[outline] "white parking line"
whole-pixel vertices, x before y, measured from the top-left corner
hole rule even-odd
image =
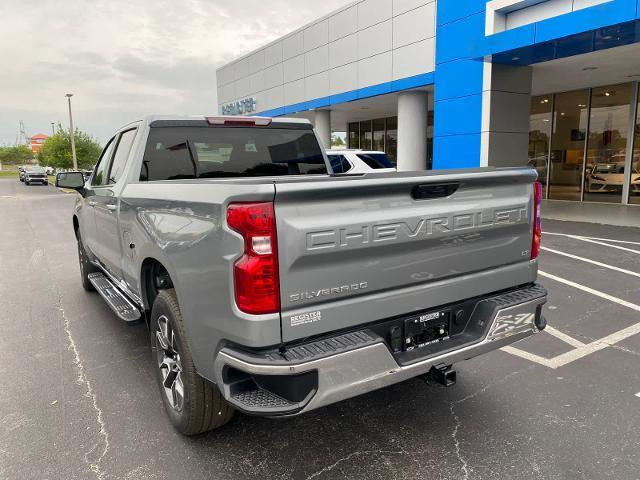
[[[640,242],[622,240],[607,238],[594,237],[586,236],[581,236],[561,233],[551,232],[543,232],[544,235],[559,236],[563,236],[571,238],[583,238],[591,240],[595,240],[599,241],[608,242],[620,243],[625,244],[640,245]]]
[[[566,343],[575,342],[576,348],[568,352],[549,359],[535,355],[511,346],[505,347],[502,350],[506,352],[553,369],[566,365],[586,356],[618,343],[630,337],[640,333],[640,322],[605,337],[594,341],[588,344],[578,345],[578,341],[561,332],[555,331],[560,334],[565,338]],[[541,271],[539,271],[539,275],[575,288],[631,309],[640,313],[640,305],[635,304],[619,298],[563,278]],[[550,331],[550,334],[557,336]]]
[[[633,253],[640,254],[640,250],[631,249],[617,245],[612,245],[601,240],[611,241],[619,243],[623,243],[636,244],[640,245],[640,242],[632,242],[612,240],[601,239],[597,239],[590,237],[558,233],[550,232],[543,232],[543,235],[549,235],[562,236],[585,242],[592,243],[612,248],[630,252]]]
[[[640,392],[635,395],[635,396],[640,398]]]
[[[608,294],[591,288],[571,281],[539,270],[539,275],[581,290],[591,294],[640,312],[640,305],[638,305]]]
[[[553,358],[550,363],[554,369],[566,365],[586,356],[618,343],[630,337],[640,333],[640,322],[625,329],[618,331],[613,334],[585,345],[582,347],[565,353]]]
[[[613,245],[600,241],[590,239],[583,237],[577,237],[575,238],[581,241],[600,245],[616,249],[633,253],[640,254],[640,250],[631,249],[626,247],[624,247],[617,245]]]
[[[592,240],[596,240],[606,242],[620,243],[623,244],[640,245],[640,242],[631,241],[614,239],[607,238],[589,237],[583,237]]]
[[[512,346],[506,346],[500,349],[505,352],[532,362],[545,366],[549,368],[555,369],[550,359],[545,358],[528,352]]]
[[[561,332],[550,326],[547,326],[544,331],[559,339],[568,344],[576,348],[580,348],[586,345],[582,342],[562,332]]]
[[[635,272],[618,267],[610,265],[593,260],[568,253],[546,247],[539,247],[543,250],[546,251],[563,256],[595,265],[605,268],[623,273],[629,275],[640,277],[640,273]]]

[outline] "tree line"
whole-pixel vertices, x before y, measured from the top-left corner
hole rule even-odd
[[[40,151],[34,155],[29,147],[24,145],[0,147],[0,164],[11,165],[22,165],[28,163],[35,158],[40,166],[49,166],[58,169],[73,169],[73,162],[70,133],[59,124],[56,133],[46,139]],[[102,148],[94,138],[76,128],[74,136],[78,169],[89,169],[93,167],[101,154]]]

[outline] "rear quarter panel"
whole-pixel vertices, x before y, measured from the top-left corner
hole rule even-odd
[[[142,294],[140,275],[144,259],[155,259],[166,267],[174,283],[195,363],[200,375],[213,380],[212,364],[214,355],[222,342],[229,341],[249,346],[277,345],[280,341],[280,315],[247,316],[235,308],[231,265],[243,252],[243,241],[239,235],[229,230],[224,217],[228,203],[234,201],[273,201],[274,184],[203,181],[191,182],[154,182],[130,184],[122,192],[120,210],[120,229],[125,249],[122,264],[124,280],[132,291]]]

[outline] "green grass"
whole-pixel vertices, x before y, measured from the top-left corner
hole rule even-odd
[[[4,170],[0,171],[0,178],[7,177],[18,177],[18,173],[17,171],[13,171]]]

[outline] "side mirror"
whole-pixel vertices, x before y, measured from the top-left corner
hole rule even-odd
[[[62,188],[66,188],[75,190],[82,194],[84,190],[85,180],[82,172],[64,172],[62,173],[58,173],[56,177],[56,187]]]

